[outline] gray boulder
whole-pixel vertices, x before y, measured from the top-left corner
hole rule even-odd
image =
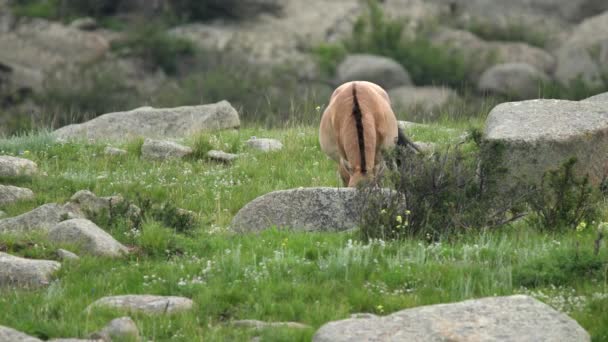
[[[33,231],[47,231],[65,219],[73,217],[78,215],[71,212],[59,204],[45,204],[31,211],[18,216],[2,219],[0,221],[0,233],[25,233]]]
[[[283,149],[283,144],[279,141],[275,139],[263,138],[252,137],[245,142],[249,147],[265,152],[277,151]]]
[[[52,274],[60,268],[61,264],[55,261],[41,260],[34,260],[22,258],[0,252],[0,288],[5,287],[34,288],[39,288],[49,285]]]
[[[215,150],[211,150],[207,152],[207,157],[213,160],[226,163],[229,163],[233,161],[238,158],[237,154],[228,153],[221,151]]]
[[[608,92],[600,94],[588,98],[582,101],[585,102],[597,102],[608,103]]]
[[[555,77],[562,83],[567,85],[579,78],[591,86],[602,87],[604,82],[603,78],[608,72],[608,12],[604,13],[586,20],[576,27],[570,35],[562,44],[560,48],[555,52],[558,62]]]
[[[82,190],[77,192],[71,197],[69,202],[63,207],[71,213],[74,213],[81,217],[94,218],[95,216],[104,214],[110,217],[112,208],[123,203],[124,199],[121,195],[116,196],[100,197],[97,196],[92,192],[88,190]]]
[[[113,320],[111,322],[98,332],[94,333],[89,337],[105,341],[140,341],[139,329],[133,320],[129,317],[121,317]]]
[[[512,179],[523,178],[533,182],[539,181],[545,171],[558,168],[571,157],[576,157],[578,161],[574,170],[580,175],[588,175],[592,184],[599,184],[608,170],[608,108],[600,103],[556,100],[530,100],[530,101],[503,103],[493,109],[487,119],[484,134],[486,141],[499,142],[505,146],[504,161],[509,169],[507,178]]]
[[[532,66],[522,63],[509,63],[496,65],[485,71],[480,78],[478,85],[478,90],[485,93],[504,95],[520,100],[538,98],[540,94],[541,87],[543,83],[549,81],[549,77]]]
[[[13,186],[4,185],[0,185],[0,206],[15,203],[21,201],[34,199],[34,193],[30,189],[17,187]]]
[[[341,84],[350,81],[369,81],[375,83],[388,90],[402,86],[410,86],[413,84],[409,74],[402,65],[391,59],[386,57],[362,54],[348,55],[345,60],[338,65],[336,79],[336,84]]]
[[[226,100],[214,104],[161,109],[157,109],[150,107],[144,107],[125,112],[110,113],[98,117],[85,123],[66,126],[55,131],[54,135],[62,139],[75,139],[82,138],[98,140],[123,140],[135,137],[162,138],[177,138],[187,136],[201,131],[237,128],[240,124],[238,113]]]
[[[272,227],[289,228],[306,231],[343,231],[355,228],[359,221],[359,213],[362,203],[362,199],[356,189],[352,188],[302,188],[298,189],[275,191],[257,198],[246,205],[237,213],[231,224],[232,228],[238,232],[258,232]]]
[[[101,298],[90,305],[86,310],[90,310],[96,307],[102,307],[129,311],[134,312],[139,312],[147,314],[169,314],[187,311],[191,310],[194,305],[193,301],[187,298],[182,297],[168,296],[140,295],[123,295],[121,296],[114,296]]]
[[[32,161],[28,159],[21,158],[9,156],[0,156],[0,177],[13,177],[28,176],[32,176],[38,173],[38,168],[37,164]]]
[[[177,143],[170,141],[155,140],[151,139],[146,139],[142,147],[141,152],[142,158],[150,160],[162,161],[166,160],[175,159],[179,159],[187,156],[192,154],[193,150],[189,147],[181,145]]]
[[[49,240],[55,243],[62,244],[73,244],[81,246],[84,252],[97,256],[118,257],[128,253],[128,249],[117,241],[110,235],[100,228],[94,223],[85,219],[71,219],[60,223],[50,230],[48,236]]]
[[[507,297],[494,297],[465,301],[457,303],[433,305],[403,310],[384,317],[375,317],[345,320],[327,323],[320,328],[313,337],[313,342],[370,341],[497,341],[527,342],[549,341],[575,342],[590,341],[590,336],[576,321],[541,302],[528,296],[516,295]]]
[[[60,259],[64,261],[69,260],[75,261],[80,259],[77,255],[67,250],[63,249],[58,249],[57,251],[57,255]]]
[[[448,88],[442,87],[427,86],[423,87],[416,87],[404,86],[392,89],[388,92],[393,108],[405,110],[415,108],[420,108],[425,111],[428,112],[432,111],[447,104],[451,101],[459,98],[458,94],[453,90]]]
[[[33,337],[21,332],[11,328],[3,326],[0,326],[0,342],[43,342],[39,339]]]

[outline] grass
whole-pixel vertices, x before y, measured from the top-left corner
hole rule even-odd
[[[132,201],[145,199],[154,204],[171,203],[177,207],[194,211],[199,218],[198,223],[188,234],[182,234],[147,215],[140,227],[132,228],[124,222],[99,221],[100,225],[124,244],[136,248],[130,256],[118,260],[84,257],[79,262],[65,262],[49,288],[34,291],[0,289],[0,325],[9,326],[44,339],[60,337],[85,337],[124,313],[108,310],[96,310],[90,314],[83,310],[95,300],[107,295],[134,294],[178,295],[192,298],[197,305],[193,311],[168,317],[132,315],[146,340],[163,341],[224,340],[247,341],[258,334],[265,341],[309,341],[318,327],[329,321],[349,317],[351,313],[368,312],[383,315],[407,308],[488,296],[524,293],[534,296],[573,317],[599,342],[608,339],[607,316],[603,309],[608,303],[608,249],[604,243],[598,256],[593,254],[595,231],[547,233],[530,228],[524,220],[501,230],[480,232],[430,244],[417,240],[360,242],[357,233],[305,233],[271,230],[258,234],[235,235],[227,229],[232,218],[241,207],[256,197],[274,190],[315,186],[336,186],[340,183],[333,164],[319,150],[316,126],[293,126],[282,130],[249,127],[238,130],[203,134],[187,138],[184,142],[202,153],[211,148],[244,153],[231,167],[202,159],[156,163],[139,159],[140,139],[117,146],[129,151],[128,156],[110,157],[103,155],[104,145],[91,143],[58,143],[45,133],[0,140],[0,154],[20,155],[36,161],[46,176],[1,181],[31,188],[36,194],[35,199],[2,208],[9,215],[17,215],[44,203],[65,201],[78,190],[88,189],[101,196],[120,194]],[[414,139],[446,144],[456,142],[471,122],[480,123],[479,118],[467,122],[458,118],[412,128],[409,132]],[[55,259],[56,246],[46,242],[42,234],[24,237],[0,236],[0,249],[16,255]],[[269,329],[261,332],[230,326],[230,320],[255,319],[270,321],[297,321],[313,327],[305,330]],[[243,142],[253,135],[280,139],[286,145],[282,151],[266,154],[248,149]]]

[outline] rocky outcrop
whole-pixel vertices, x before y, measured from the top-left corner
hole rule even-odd
[[[572,82],[580,78],[586,83],[592,86],[602,86],[605,82],[603,78],[608,74],[608,12],[586,20],[576,27],[570,35],[555,53],[558,61],[555,76],[563,84],[568,85]]]
[[[50,230],[48,235],[49,241],[59,244],[67,244],[76,245],[82,248],[83,252],[96,256],[119,257],[127,253],[128,249],[117,241],[110,235],[100,228],[94,223],[85,219],[72,219],[61,222]]]
[[[458,94],[453,90],[448,88],[442,87],[427,86],[423,87],[413,87],[405,86],[389,90],[388,93],[391,100],[392,107],[397,110],[405,110],[415,108],[419,108],[426,112],[432,111],[447,104],[451,101],[456,100],[459,98]]]
[[[486,93],[504,95],[519,100],[538,98],[541,93],[542,84],[549,81],[549,77],[535,68],[527,64],[519,63],[511,63],[509,64],[501,64],[494,66],[487,70],[482,74],[478,84],[479,91]]]
[[[9,156],[0,156],[0,177],[11,177],[32,176],[38,174],[38,167],[36,163],[28,159],[21,158]]]
[[[339,85],[349,81],[368,81],[377,84],[385,89],[391,89],[403,86],[409,86],[413,84],[409,74],[401,64],[387,57],[362,54],[348,55],[338,66],[335,83]]]
[[[359,210],[361,206],[361,200],[356,189],[350,188],[301,188],[299,189],[275,191],[257,198],[246,205],[237,213],[231,224],[234,230],[241,233],[252,232],[258,232],[272,227],[285,228],[307,231],[342,231],[355,228],[359,221]]]
[[[516,341],[520,342],[547,341],[579,342],[590,341],[590,336],[575,320],[528,296],[517,295],[506,297],[495,297],[465,301],[457,303],[432,305],[403,310],[384,317],[373,316],[359,319],[348,319],[324,324],[313,337],[313,342],[368,341],[493,341]]]
[[[190,147],[184,146],[175,142],[171,141],[167,141],[150,139],[146,139],[142,145],[141,154],[142,158],[150,160],[162,161],[174,159],[180,159],[185,157],[191,155],[193,151]]]
[[[63,139],[72,139],[117,140],[123,140],[136,137],[161,138],[175,138],[187,136],[201,131],[237,128],[240,124],[238,113],[226,100],[214,104],[161,109],[157,109],[150,107],[144,107],[125,112],[119,112],[106,114],[84,123],[71,125],[60,128],[53,133],[57,137]]]
[[[608,103],[608,92],[600,94],[588,98],[582,101],[587,102],[597,102]]]
[[[113,309],[123,310],[133,312],[138,312],[146,314],[171,314],[191,310],[194,304],[192,300],[183,297],[143,295],[124,295],[120,296],[104,297],[91,304],[87,310],[90,310],[96,307],[103,307]]]
[[[575,171],[580,175],[588,175],[592,184],[599,184],[608,170],[608,108],[600,103],[557,100],[533,100],[529,101],[505,103],[499,105],[492,110],[487,119],[484,134],[486,141],[499,142],[505,146],[503,161],[508,168],[508,179],[521,178],[534,182],[538,181],[545,171],[558,168],[571,157],[577,158],[578,162],[575,166]]]
[[[6,185],[0,185],[0,206],[14,203],[26,200],[30,200],[34,198],[34,193],[29,189]]]
[[[5,287],[32,288],[37,288],[49,285],[52,274],[60,268],[61,264],[55,261],[25,259],[0,252],[0,288]]]

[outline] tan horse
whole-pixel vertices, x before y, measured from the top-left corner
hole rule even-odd
[[[319,135],[321,149],[331,158],[339,163],[338,170],[345,186],[354,187],[363,179],[375,175],[382,164],[382,157],[381,150],[390,148],[398,144],[406,146],[410,142],[398,128],[397,120],[391,107],[390,100],[386,91],[374,83],[362,81],[355,81],[346,83],[338,87],[331,96],[329,105],[324,112],[321,121]]]

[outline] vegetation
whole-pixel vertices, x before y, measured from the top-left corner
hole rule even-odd
[[[153,209],[144,209],[144,218],[139,226],[129,224],[123,215],[103,216],[95,219],[100,226],[134,251],[128,258],[119,260],[85,257],[77,262],[65,262],[49,288],[35,291],[0,290],[0,323],[44,339],[59,337],[85,337],[122,313],[111,310],[100,310],[88,315],[83,309],[101,296],[134,293],[187,296],[198,304],[192,312],[170,316],[132,315],[146,340],[208,341],[237,340],[246,341],[259,334],[263,341],[309,341],[316,328],[329,321],[348,317],[355,312],[369,312],[382,315],[415,306],[451,302],[487,296],[521,293],[531,295],[572,316],[598,341],[608,338],[604,308],[607,302],[608,247],[603,239],[596,254],[597,230],[591,224],[583,231],[544,232],[521,220],[494,230],[474,229],[450,238],[440,236],[431,242],[415,237],[392,241],[378,238],[362,241],[357,233],[305,233],[271,230],[258,234],[234,235],[227,228],[232,218],[241,207],[251,200],[270,191],[305,186],[337,186],[339,182],[334,163],[326,158],[318,148],[316,128],[312,126],[295,126],[282,130],[254,128],[204,134],[187,139],[186,144],[204,150],[210,148],[246,153],[231,166],[197,159],[159,163],[139,159],[140,140],[124,143],[129,155],[118,157],[103,156],[104,145],[84,142],[60,143],[45,133],[0,140],[0,154],[20,155],[34,160],[47,175],[24,179],[12,179],[9,183],[32,188],[36,199],[1,208],[9,215],[17,215],[44,203],[64,202],[78,190],[88,189],[101,196],[119,194],[143,208],[157,206],[161,211],[164,203],[195,212],[199,220],[187,229],[179,230],[155,214]],[[1,236],[0,250],[27,257],[56,259],[56,247],[39,234],[25,237]],[[442,148],[457,144],[465,123],[445,121],[441,125],[419,126],[409,132],[414,139],[436,142]],[[296,321],[311,325],[311,330],[273,329],[261,331],[233,327],[230,322],[237,319],[257,319],[269,321]],[[251,135],[278,138],[285,144],[284,150],[268,154],[247,149],[244,143]],[[476,151],[472,142],[460,147],[460,154],[465,158]],[[169,217],[172,207],[165,207]],[[80,253],[75,245],[70,250]]]
[[[543,48],[547,45],[548,39],[548,32],[543,32],[522,22],[510,22],[503,26],[499,26],[494,24],[490,24],[479,21],[472,20],[466,24],[456,24],[455,26],[469,31],[484,40],[489,41],[523,42],[535,47]]]

